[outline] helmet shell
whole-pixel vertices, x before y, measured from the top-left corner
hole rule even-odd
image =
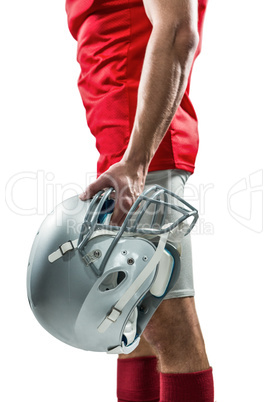
[[[189,233],[198,219],[198,211],[174,193],[158,185],[154,185],[139,196],[130,209],[121,227],[110,226],[107,222],[113,210],[113,201],[110,196],[113,189],[102,190],[95,195],[92,200],[81,201],[77,195],[60,203],[45,219],[35,237],[29,259],[27,274],[27,292],[30,305],[36,318],[43,327],[56,338],[72,346],[86,350],[114,353],[130,353],[138,344],[141,334],[165,296],[176,282],[180,271],[180,258],[178,250],[168,239],[186,219],[191,218],[192,222],[184,235]],[[170,209],[177,212],[175,220],[170,221],[167,217]]]
[[[147,279],[139,290],[128,303],[117,321],[105,333],[99,333],[97,329],[114,305],[126,291],[143,269],[154,253],[155,245],[142,237],[122,236],[112,252],[102,274],[99,278],[91,268],[85,264],[81,255],[77,249],[71,250],[57,260],[52,263],[47,259],[59,246],[70,240],[75,241],[79,236],[80,231],[88,206],[89,202],[83,202],[76,196],[68,199],[56,207],[54,211],[46,217],[35,238],[29,258],[27,277],[27,290],[29,302],[35,317],[44,328],[55,337],[68,344],[82,349],[96,351],[108,351],[121,344],[124,328],[137,303],[143,298],[153,282],[156,270]],[[87,253],[97,249],[101,256],[94,264],[98,268],[105,253],[113,240],[113,236],[103,235],[90,239],[86,246]],[[105,284],[110,275],[114,276],[112,287],[109,280],[110,289],[106,291]]]

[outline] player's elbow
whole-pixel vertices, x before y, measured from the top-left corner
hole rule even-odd
[[[175,32],[173,42],[174,46],[179,53],[182,54],[182,53],[187,57],[193,57],[193,56],[196,51],[199,41],[199,36],[197,28],[196,29],[189,24],[185,24],[183,25],[179,25],[175,28]]]
[[[158,39],[160,41],[164,44],[165,48],[169,50],[178,55],[178,58],[187,60],[192,58],[197,48],[199,41],[199,36],[197,28],[192,23],[184,21],[179,20],[179,21],[175,18],[170,18],[164,21],[163,20],[159,21],[153,25],[153,31]]]

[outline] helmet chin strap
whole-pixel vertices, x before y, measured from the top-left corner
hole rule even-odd
[[[130,345],[135,340],[137,332],[137,327],[138,311],[137,307],[135,307],[133,313],[131,314],[125,327],[123,335],[124,335],[127,341],[127,345]]]

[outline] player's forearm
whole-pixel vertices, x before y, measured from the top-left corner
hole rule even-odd
[[[132,132],[128,146],[123,159],[137,166],[143,166],[146,171],[150,162],[165,134],[183,97],[188,81],[188,77],[198,39],[196,33],[185,30],[176,33],[170,28],[162,27],[156,27],[152,31],[147,47],[138,92],[138,100],[136,114]]]

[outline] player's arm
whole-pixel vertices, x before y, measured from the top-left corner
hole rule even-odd
[[[143,0],[146,13],[153,26],[152,32],[147,47],[139,87],[137,109],[132,133],[128,147],[123,159],[128,162],[146,168],[149,164],[166,132],[183,97],[187,84],[190,70],[198,41],[197,20],[197,0]]]
[[[113,186],[116,190],[116,203],[112,220],[114,224],[120,224],[129,208],[143,189],[149,165],[171,122],[184,94],[187,84],[190,70],[198,41],[197,20],[197,0],[143,0],[146,13],[152,24],[153,28],[147,45],[138,92],[138,98],[136,114],[130,140],[126,151],[121,161],[112,166],[93,183],[88,187],[81,199],[87,199],[91,197],[102,188]]]

